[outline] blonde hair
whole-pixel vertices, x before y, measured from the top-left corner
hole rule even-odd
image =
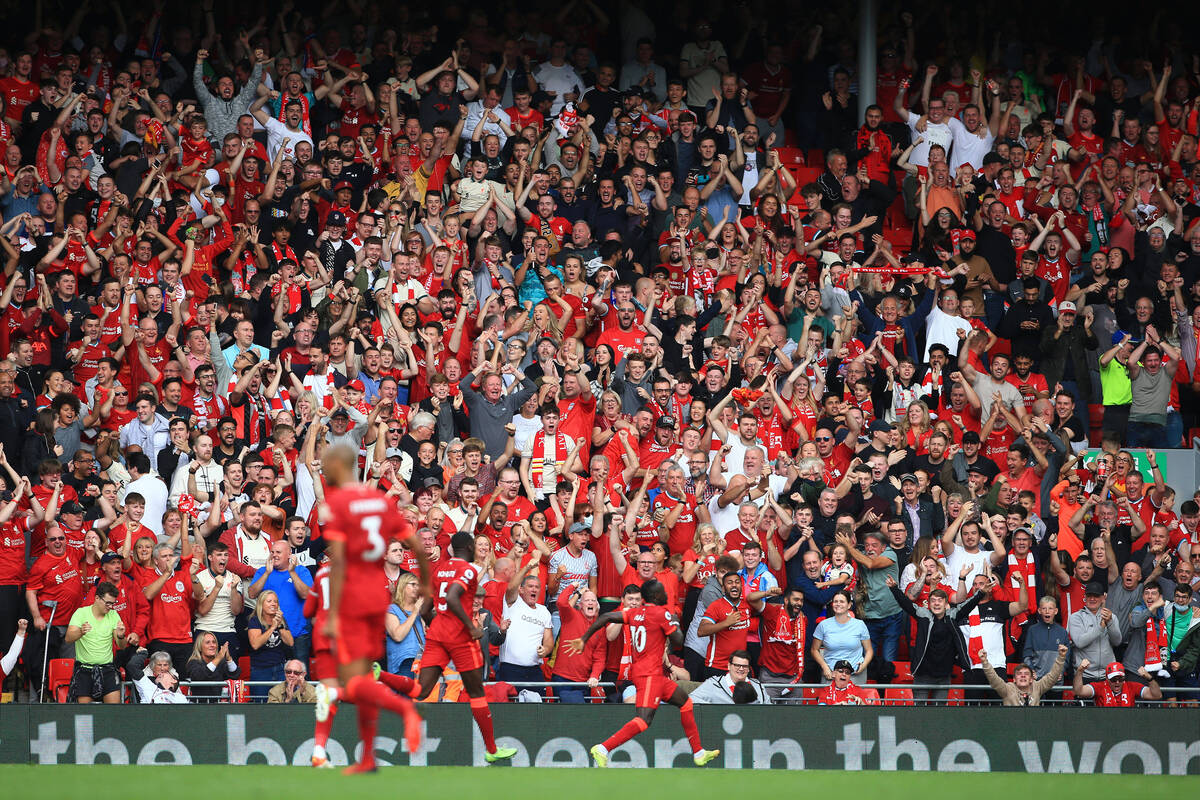
[[[219,641],[214,633],[207,631],[199,631],[195,637],[193,650],[188,661],[197,661],[202,663],[206,660],[202,653],[202,645],[206,638],[210,636],[219,644]]]
[[[411,573],[405,572],[397,579],[393,593],[392,598],[393,603],[407,612],[411,609],[405,608],[404,602],[405,590],[408,585],[418,583],[417,577]]]
[[[725,542],[718,532],[714,525],[710,523],[702,523],[697,526],[692,545],[692,549],[698,554],[701,552],[702,544],[701,534],[707,531],[711,531],[720,546],[720,553],[724,555],[725,549]]]
[[[277,607],[280,611],[280,629],[287,629],[287,624],[286,619],[283,615],[279,602],[278,594],[273,590],[265,590],[259,594],[256,600],[255,616],[262,625],[269,626],[270,622],[263,617],[263,610],[267,597],[274,597]]]

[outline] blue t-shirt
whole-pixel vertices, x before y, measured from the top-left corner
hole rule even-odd
[[[392,639],[390,635],[385,635],[387,658],[387,671],[394,674],[398,672],[402,662],[420,655],[424,647],[425,633],[423,620],[418,616],[406,637],[398,642]],[[408,620],[409,614],[396,604],[391,604],[388,609],[388,615],[396,617],[399,622],[403,624]]]
[[[275,570],[267,577],[261,591],[271,590],[277,594],[281,611],[293,636],[300,636],[310,632],[309,620],[303,615],[304,600],[299,597],[295,589],[292,576],[289,572]],[[303,566],[295,566],[295,574],[306,586],[311,587],[313,580],[310,572]],[[251,582],[256,582],[265,573],[265,566],[256,572]]]
[[[845,625],[840,625],[834,617],[827,617],[818,624],[812,637],[823,642],[822,656],[831,670],[839,660],[845,660],[851,663],[856,671],[865,657],[862,642],[870,639],[869,631],[862,619],[850,618]]]
[[[251,648],[250,656],[252,669],[270,669],[282,665],[290,655],[292,649],[284,643],[279,629],[275,630],[258,650]],[[257,614],[252,614],[247,625],[248,630],[265,631],[270,627],[262,623],[258,618]]]

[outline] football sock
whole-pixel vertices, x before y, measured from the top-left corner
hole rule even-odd
[[[489,706],[485,697],[471,697],[470,704],[472,714],[481,734],[487,752],[493,754],[496,750],[493,728],[493,724]]]
[[[695,720],[692,701],[689,698],[680,708],[681,722],[685,733],[694,753],[703,750],[697,724]]]
[[[316,722],[314,735],[315,745],[323,748],[327,743],[330,736],[334,718],[338,710],[338,703],[331,703],[328,716],[325,720]]]
[[[617,747],[633,738],[644,731],[648,728],[648,723],[640,717],[635,717],[623,726],[615,733],[603,742],[603,746],[610,752]]]
[[[344,696],[357,706],[357,722],[362,748],[359,764],[365,766],[374,764],[374,740],[377,727],[379,705],[371,695],[370,687],[374,686],[386,692],[386,688],[375,682],[369,675],[359,675],[351,679],[345,687]]]
[[[395,675],[387,672],[381,672],[378,679],[380,683],[397,692],[407,697],[411,697],[417,685],[413,679],[406,676]]]

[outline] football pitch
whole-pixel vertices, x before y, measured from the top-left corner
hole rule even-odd
[[[1196,788],[1196,778],[1105,775],[1035,775],[1011,773],[967,774],[925,772],[755,771],[638,769],[572,770],[547,768],[463,767],[385,767],[370,776],[342,776],[338,770],[319,770],[303,767],[235,766],[188,766],[170,767],[94,765],[90,766],[0,766],[0,784],[24,799],[49,798],[128,799],[133,785],[153,796],[181,800],[221,797],[262,797],[381,798],[401,793],[404,799],[473,797],[482,791],[493,797],[569,795],[573,800],[612,800],[617,797],[732,797],[747,791],[776,792],[778,797],[799,791],[827,796],[957,796],[980,800],[1011,800],[1015,797],[1053,796],[1058,800],[1094,800],[1098,797],[1177,798]]]

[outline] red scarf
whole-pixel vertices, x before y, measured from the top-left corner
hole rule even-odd
[[[302,114],[301,129],[311,137],[312,133],[310,119],[310,105],[307,97],[303,92],[299,95],[294,97],[289,94],[283,94],[280,98],[279,114],[277,116],[278,121],[286,123],[285,107],[287,103],[294,101],[299,102],[302,107]]]
[[[981,617],[977,606],[972,609],[969,618],[968,655],[972,668],[982,664],[981,658],[984,648],[982,636]]]
[[[290,260],[294,263],[299,264],[299,260],[296,255],[294,250],[290,246],[286,245],[281,249],[278,242],[272,241],[271,248],[274,258],[277,265],[285,259]]]
[[[1032,553],[1027,553],[1023,563],[1018,561],[1015,554],[1009,553],[1007,557],[1008,567],[1008,583],[1013,595],[1014,601],[1019,594],[1020,586],[1016,581],[1014,576],[1019,572],[1023,574],[1027,591],[1031,594],[1035,593],[1037,567]],[[1022,627],[1030,618],[1030,612],[1026,611],[1010,619],[1008,624],[1010,640],[1015,644],[1019,639]]]
[[[1145,667],[1147,671],[1153,673],[1164,668],[1164,663],[1169,657],[1169,638],[1166,633],[1164,620],[1156,619],[1152,614],[1146,622]]]

